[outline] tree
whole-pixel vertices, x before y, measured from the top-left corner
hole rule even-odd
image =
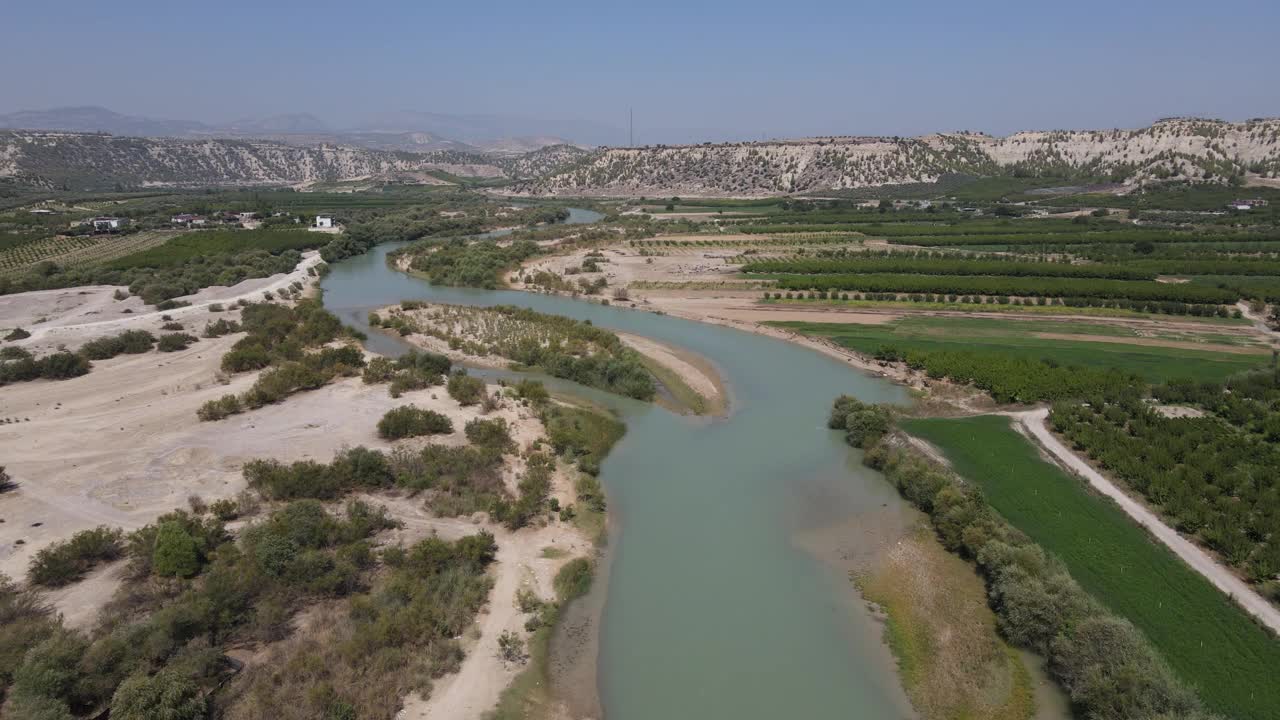
[[[169,521],[161,524],[157,533],[152,563],[153,571],[158,575],[168,577],[191,577],[199,571],[200,565],[199,550],[195,539],[177,522]]]
[[[115,720],[199,720],[205,716],[206,703],[198,687],[192,680],[172,671],[163,670],[152,677],[142,673],[130,676],[120,684],[111,700],[111,717]]]

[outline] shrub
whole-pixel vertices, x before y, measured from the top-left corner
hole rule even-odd
[[[171,331],[175,331],[179,332],[185,329],[183,325],[179,322],[165,322],[161,327],[162,330]]]
[[[5,341],[15,341],[28,338],[30,337],[30,333],[21,327],[17,327],[4,336]]]
[[[31,583],[53,587],[65,585],[80,579],[84,574],[100,563],[118,559],[124,552],[122,531],[101,526],[94,529],[81,531],[72,536],[69,540],[56,542],[36,553],[30,564],[28,578]]]
[[[160,718],[167,720],[201,720],[206,715],[206,700],[198,685],[189,678],[173,670],[164,670],[154,675],[139,673],[132,675],[121,683],[112,697],[110,712],[113,720],[154,720]]]
[[[465,427],[465,434],[469,441],[476,445],[497,450],[503,452],[514,450],[515,444],[511,437],[507,422],[502,417],[489,420],[476,419],[467,423]]]
[[[571,560],[561,567],[554,578],[553,583],[557,596],[562,602],[569,601],[584,595],[590,590],[594,575],[594,565],[590,559],[585,557],[580,557]]]
[[[199,571],[200,563],[196,540],[177,522],[169,521],[161,524],[158,530],[152,562],[153,572],[158,576],[187,578],[193,576]]]
[[[447,385],[448,394],[460,404],[464,406],[477,404],[485,392],[485,383],[480,379],[467,375],[464,370],[459,370],[450,375]]]
[[[398,439],[433,434],[447,434],[453,431],[452,423],[449,418],[435,411],[419,408],[413,405],[406,405],[389,410],[378,423],[377,428],[379,436],[385,439]]]
[[[198,418],[203,421],[213,421],[222,419],[230,415],[243,412],[243,406],[238,396],[231,394],[227,394],[218,399],[207,401],[197,411]]]
[[[39,376],[48,379],[69,379],[87,374],[91,370],[91,365],[87,359],[79,355],[63,351],[47,355],[36,362],[39,369]]]
[[[521,379],[514,387],[517,397],[526,400],[535,405],[538,405],[549,400],[550,395],[541,381],[526,379]]]
[[[239,323],[222,318],[218,319],[217,321],[207,322],[202,334],[204,338],[213,338],[220,337],[224,335],[237,332],[241,329]]]
[[[86,343],[79,349],[79,354],[90,360],[101,360],[113,358],[121,354],[138,354],[147,352],[151,350],[156,341],[155,337],[150,333],[142,330],[129,330],[116,336],[96,339]]]
[[[172,352],[184,350],[192,343],[198,341],[197,337],[184,333],[172,333],[161,336],[157,344],[157,350],[160,352]]]

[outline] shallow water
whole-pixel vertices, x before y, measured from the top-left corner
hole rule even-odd
[[[598,661],[600,700],[609,720],[669,718],[869,718],[903,717],[902,694],[875,625],[868,622],[847,581],[795,544],[804,531],[902,505],[894,490],[876,473],[848,461],[850,452],[837,435],[824,429],[826,412],[834,395],[847,392],[869,401],[905,401],[905,391],[801,346],[727,328],[559,297],[515,292],[436,287],[385,266],[390,244],[336,264],[322,283],[325,305],[351,325],[367,330],[366,315],[372,309],[406,299],[477,305],[512,304],[591,321],[598,325],[650,337],[698,352],[717,364],[730,391],[730,416],[722,421],[693,418],[603,393],[574,390],[619,412],[629,431],[603,465],[602,477],[610,497],[613,546]],[[370,333],[369,349],[390,354],[402,352],[403,342],[380,333]],[[598,215],[576,210],[569,222],[592,222]]]

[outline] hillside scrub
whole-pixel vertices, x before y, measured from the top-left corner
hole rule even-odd
[[[905,497],[929,516],[942,545],[974,562],[986,580],[1001,632],[1012,643],[1047,657],[1051,674],[1067,690],[1078,713],[1099,720],[1129,720],[1133,718],[1206,718],[1195,694],[1183,685],[1130,623],[1111,614],[1084,591],[1056,561],[995,513],[977,489],[924,457],[922,453],[896,440],[891,428],[865,422],[873,408],[845,395],[836,401],[830,424],[837,425],[841,413],[851,420],[845,428],[850,445],[867,448],[863,462],[883,472]]]

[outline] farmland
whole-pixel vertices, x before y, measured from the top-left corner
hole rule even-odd
[[[1191,376],[1153,389],[1152,396],[1162,402],[1200,410],[1202,417],[1168,417],[1149,404],[1134,399],[1092,400],[1088,405],[1066,404],[1054,406],[1052,425],[1074,446],[1147,500],[1174,527],[1218,553],[1224,563],[1234,567],[1275,598],[1280,597],[1280,489],[1280,417],[1273,405],[1277,392],[1277,378],[1272,370],[1262,369],[1254,373],[1237,375],[1224,381]]]
[[[330,241],[329,236],[304,230],[211,230],[184,234],[159,245],[149,247],[114,260],[108,266],[114,269],[123,269],[141,267],[170,267],[183,264],[195,258],[216,255],[228,255],[253,250],[259,250],[274,254],[287,250],[299,250],[318,247]]]
[[[1134,623],[1152,642],[1178,674],[1197,688],[1208,705],[1235,718],[1280,718],[1280,686],[1270,674],[1280,661],[1280,644],[1255,625],[1224,596],[1128,520],[1119,509],[1088,493],[1077,480],[1041,460],[1028,442],[1010,428],[1008,418],[987,416],[957,420],[927,419],[905,421],[903,429],[940,447],[960,475],[977,484],[994,509],[1046,550],[1062,559],[1073,577],[1103,604]]]
[[[1221,332],[1204,332],[1181,329],[1159,329],[1139,331],[1131,327],[1099,323],[1044,320],[1004,320],[976,318],[906,317],[878,325],[784,322],[775,325],[824,338],[869,356],[891,349],[902,355],[910,351],[934,352],[955,351],[977,352],[1006,358],[1038,361],[1049,360],[1058,365],[1110,369],[1142,377],[1151,382],[1162,382],[1181,377],[1217,379],[1257,367],[1269,360],[1269,350],[1248,336],[1231,333],[1227,327]]]
[[[109,262],[113,260],[138,253],[163,245],[179,235],[179,231],[155,230],[120,236],[57,236],[38,241],[0,253],[0,277],[19,275],[38,262],[51,262],[61,267],[71,268]]]

